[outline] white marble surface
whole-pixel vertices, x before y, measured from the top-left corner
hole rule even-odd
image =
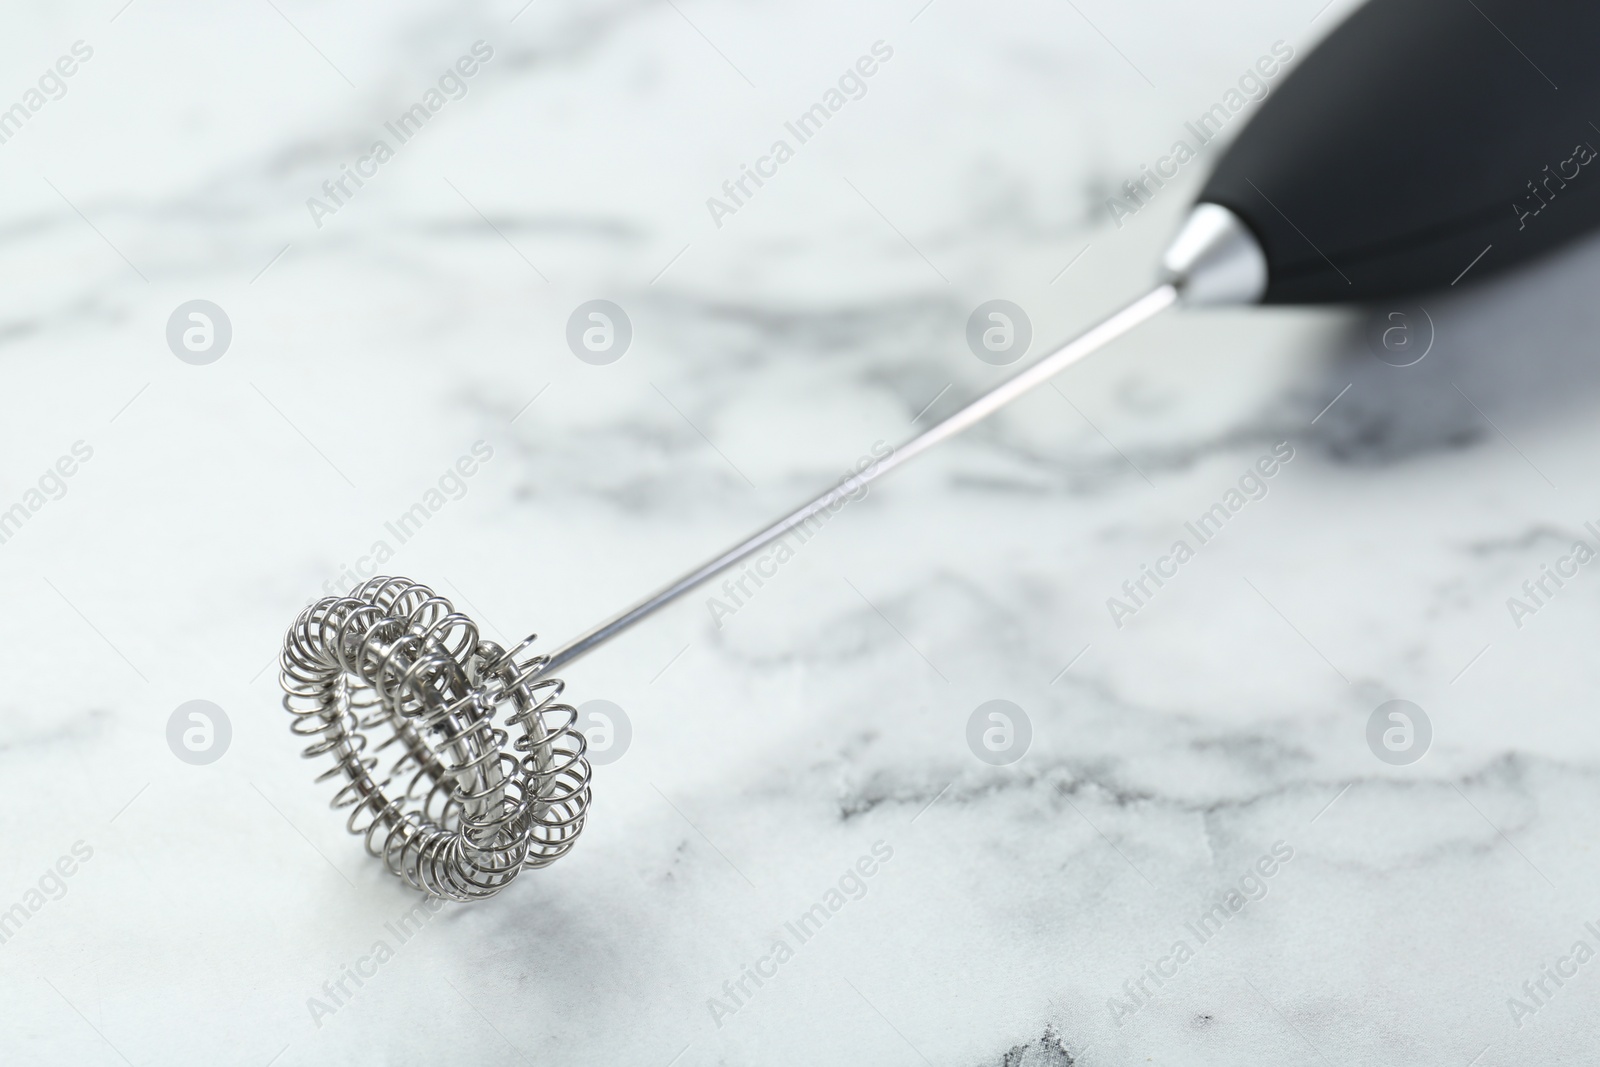
[[[1599,517],[1595,246],[1430,305],[1438,344],[1415,368],[1379,364],[1349,315],[1291,311],[1171,315],[900,475],[839,516],[719,631],[701,601],[679,607],[568,671],[571,697],[615,700],[632,715],[633,748],[598,773],[591,824],[573,855],[488,903],[447,909],[403,945],[386,930],[416,899],[346,836],[288,732],[269,664],[292,616],[480,438],[495,456],[389,565],[466,600],[496,636],[570,635],[822,485],[940,396],[935,415],[1004,375],[966,351],[963,324],[977,302],[1002,296],[1026,307],[1042,345],[1136,293],[1201,176],[1199,164],[1120,229],[1102,203],[1279,38],[1306,49],[1349,5],[1230,3],[674,3],[231,4],[111,0],[6,11],[0,107],[81,39],[95,54],[0,152],[1,508],[81,439],[94,455],[0,550],[5,689],[0,695],[0,909],[21,902],[75,842],[93,852],[0,948],[4,1063],[405,1064],[1471,1064],[1583,1062],[1593,1054],[1600,962],[1589,962],[1518,1026],[1506,1004],[1600,920],[1593,813],[1600,798],[1593,644],[1600,580],[1586,568],[1518,629],[1505,602]],[[894,58],[737,216],[713,226],[704,202],[879,39]],[[1123,629],[1104,602],[1279,440],[1296,458]],[[305,200],[480,38],[495,58],[319,230]],[[620,363],[589,367],[563,345],[567,314],[594,296],[625,306],[636,338]],[[213,366],[180,364],[162,335],[173,308],[199,296],[227,309],[235,339]],[[1426,708],[1436,736],[1420,763],[1391,768],[1366,747],[1367,716],[1391,697]],[[967,751],[967,716],[998,697],[1025,709],[1035,737],[1021,762],[993,769]],[[234,739],[214,765],[181,764],[163,733],[175,706],[202,697],[227,709]],[[1281,840],[1294,857],[1204,946],[1184,927]],[[804,945],[785,929],[880,840],[894,856]],[[382,938],[396,951],[331,1017],[314,1018],[307,1001]],[[730,1018],[707,1005],[783,937],[794,956]],[[1181,938],[1195,956],[1120,1021],[1107,1004]]]

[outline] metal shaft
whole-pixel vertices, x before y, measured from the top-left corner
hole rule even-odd
[[[549,673],[577,659],[797,527],[820,512],[859,492],[864,486],[978,422],[1072,364],[1084,358],[1173,304],[1179,295],[1174,284],[1163,284],[1058,348],[883,457],[782,518],[688,572],[656,592],[583,633],[551,653],[542,673]]]

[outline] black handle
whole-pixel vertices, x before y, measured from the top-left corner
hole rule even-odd
[[[1269,96],[1220,161],[1199,198],[1233,210],[1254,232],[1267,255],[1269,279],[1264,303],[1320,303],[1375,299],[1448,286],[1464,273],[1472,281],[1537,255],[1600,225],[1600,4],[1595,0],[1371,0],[1334,31]]]

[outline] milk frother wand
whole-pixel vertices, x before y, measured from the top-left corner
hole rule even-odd
[[[473,621],[427,587],[399,577],[379,577],[306,608],[286,635],[281,677],[295,733],[312,740],[304,755],[333,759],[319,779],[341,781],[331,806],[349,810],[347,825],[397,875],[419,890],[459,901],[493,896],[525,868],[544,867],[569,851],[582,829],[590,796],[590,771],[573,706],[559,702],[564,685],[553,673],[911,459],[967,428],[1175,303],[1205,305],[1356,303],[1449,287],[1471,270],[1475,280],[1529,259],[1600,224],[1600,180],[1595,177],[1600,106],[1600,6],[1569,0],[1529,6],[1509,0],[1372,0],[1331,33],[1268,97],[1223,156],[1161,262],[1161,281],[1152,290],[864,469],[645,598],[548,653],[531,654],[533,635],[508,650],[484,638]],[[391,747],[396,759],[385,772],[378,767]],[[388,735],[369,752],[369,736]]]

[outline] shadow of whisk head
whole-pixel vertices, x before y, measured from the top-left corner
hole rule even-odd
[[[563,682],[541,676],[548,658],[529,655],[534,635],[509,650],[483,638],[472,620],[426,586],[401,577],[374,577],[344,596],[321,599],[303,611],[284,638],[281,680],[294,733],[311,740],[303,755],[332,763],[317,779],[341,783],[330,806],[349,810],[347,829],[365,839],[366,849],[411,886],[437,897],[461,901],[487,898],[501,891],[523,869],[547,866],[570,850],[582,830],[590,797],[590,770],[574,707],[560,702]]]

